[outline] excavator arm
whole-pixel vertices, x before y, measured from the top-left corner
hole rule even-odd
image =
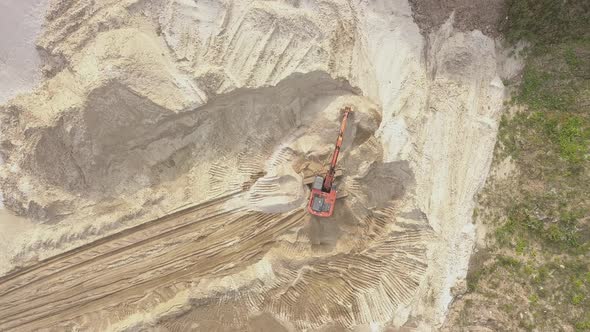
[[[347,123],[348,117],[351,111],[350,107],[345,107],[344,112],[344,116],[342,120],[340,129],[330,164],[330,167],[324,179],[323,186],[323,191],[328,192],[332,190],[333,183],[335,178],[336,166],[340,150],[343,142],[343,138]]]

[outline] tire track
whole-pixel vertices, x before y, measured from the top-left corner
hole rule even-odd
[[[18,273],[3,278],[0,287],[0,329],[34,330],[77,319],[87,321],[85,317],[107,308],[120,306],[127,310],[129,306],[137,307],[140,299],[153,294],[155,289],[163,289],[162,294],[166,294],[165,287],[171,287],[176,290],[189,284],[195,277],[216,274],[225,274],[243,264],[250,264],[270,247],[277,235],[301,221],[305,213],[300,211],[284,214],[251,213],[238,209],[219,211],[221,206],[239,191],[150,222],[172,223],[166,227],[143,226],[117,234],[109,238],[44,261]],[[147,233],[154,234],[153,229],[167,230],[140,240],[136,237]],[[116,248],[110,247],[106,244],[115,244]],[[97,255],[97,246],[101,246]],[[92,257],[87,257],[89,253],[93,253]]]
[[[195,222],[199,222],[200,220],[192,221],[188,218],[190,214],[197,213],[206,214],[208,208],[217,209],[223,204],[243,192],[240,190],[219,197],[215,199],[198,204],[125,230],[105,237],[66,252],[41,261],[36,264],[0,278],[0,298],[37,280],[48,277],[64,269],[73,268],[81,264],[87,264],[106,255],[113,254],[138,246],[147,242],[152,241],[179,231]],[[140,232],[144,232],[148,230],[159,235],[149,238],[137,239],[138,242],[121,243],[119,247],[112,248],[108,246],[111,243],[125,238],[140,237]],[[107,251],[103,253],[92,253],[94,258],[77,263],[66,261],[81,253],[85,253],[94,250],[99,249],[104,246]],[[61,262],[65,262],[66,267],[61,269],[58,267],[55,272],[51,271],[48,267]],[[188,217],[183,220],[186,223],[173,223],[182,217]],[[168,224],[172,224],[170,229],[164,232],[164,229]],[[18,278],[26,278],[21,284],[18,283]],[[51,272],[47,274],[42,274],[43,269]],[[11,283],[17,283],[16,287],[10,287]],[[31,280],[26,279],[28,277],[33,279]]]

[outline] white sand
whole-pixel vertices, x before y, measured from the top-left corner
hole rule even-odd
[[[17,95],[31,90],[38,82],[40,78],[40,59],[35,46],[35,41],[40,31],[48,0],[3,0],[0,4],[0,40],[0,104]]]

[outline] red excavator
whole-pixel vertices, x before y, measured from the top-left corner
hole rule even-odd
[[[352,111],[350,107],[344,107],[344,114],[336,144],[332,157],[329,170],[324,177],[320,176],[316,176],[312,184],[311,193],[308,205],[308,211],[313,215],[321,217],[330,217],[333,213],[338,191],[333,187],[336,171],[336,166],[340,150],[343,142],[343,138],[346,127],[348,117]]]

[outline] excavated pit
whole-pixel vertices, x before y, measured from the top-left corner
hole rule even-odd
[[[453,28],[452,17],[428,36],[421,36],[407,1],[350,2],[341,0],[299,1],[237,1],[119,0],[63,2],[51,2],[43,31],[37,43],[44,61],[44,82],[33,92],[19,96],[0,107],[0,188],[5,206],[34,222],[5,246],[7,254],[0,267],[0,272],[26,266],[15,279],[0,282],[0,299],[10,299],[10,305],[0,306],[0,329],[18,326],[28,329],[147,330],[151,329],[232,331],[272,324],[274,330],[326,330],[400,327],[409,322],[428,327],[440,326],[452,297],[450,290],[465,275],[474,235],[471,220],[474,196],[486,178],[502,106],[503,86],[497,74],[496,44],[478,31],[462,32]],[[339,126],[342,106],[352,106],[355,111],[347,131],[340,162],[344,175],[337,180],[338,189],[347,193],[332,218],[317,220],[304,213],[309,189],[301,183],[304,177],[325,172]],[[72,249],[72,256],[58,256]]]
[[[228,301],[235,301],[236,307],[251,307],[215,318],[223,321],[229,315],[238,315],[217,328],[239,328],[240,313],[256,311],[267,312],[290,322],[298,328],[319,327],[329,316],[343,326],[370,321],[362,307],[367,305],[358,290],[373,290],[374,296],[385,302],[386,312],[372,312],[376,319],[386,319],[388,313],[407,302],[418,286],[425,267],[425,240],[430,237],[430,229],[423,219],[406,231],[407,223],[396,225],[394,207],[416,184],[407,162],[382,163],[383,151],[374,134],[381,124],[381,110],[345,81],[331,79],[324,71],[292,75],[274,86],[255,89],[239,89],[230,93],[212,96],[206,104],[196,109],[178,113],[172,112],[135,94],[120,84],[110,83],[91,92],[80,110],[70,110],[55,122],[56,126],[36,128],[32,164],[22,163],[37,174],[37,180],[50,188],[90,196],[98,205],[112,202],[114,196],[133,193],[140,190],[165,191],[198,175],[207,175],[204,187],[182,188],[192,197],[214,197],[236,190],[247,190],[244,195],[225,204],[273,214],[303,210],[309,194],[301,179],[311,172],[318,174],[326,170],[341,116],[342,106],[352,106],[355,111],[350,119],[340,161],[347,174],[338,180],[339,189],[348,193],[349,197],[338,201],[335,216],[321,220],[306,216],[299,225],[267,242],[240,262],[220,261],[233,267],[222,273],[229,278],[237,277],[253,265],[272,261],[273,279],[236,292],[220,285],[215,292],[193,297],[192,306],[217,308]],[[331,297],[343,296],[343,303],[336,304],[320,295],[324,287],[331,287]],[[179,312],[175,320],[181,321],[187,313]],[[252,230],[250,241],[255,241],[258,231]],[[160,301],[170,300],[169,296],[159,294]],[[12,117],[24,116],[14,108]],[[342,266],[358,266],[344,272]],[[277,227],[261,224],[262,230]],[[222,303],[215,299],[224,293]],[[270,218],[260,216],[258,223]],[[403,276],[398,269],[405,265]],[[381,276],[372,280],[371,273]],[[412,242],[413,249],[405,248]],[[233,237],[228,229],[227,238]]]
[[[229,160],[240,153],[246,155],[246,149],[254,150],[250,144],[273,147],[290,135],[304,135],[304,128],[315,127],[326,121],[321,108],[307,107],[310,103],[320,101],[328,103],[339,97],[354,95],[354,90],[347,83],[334,80],[325,73],[316,72],[307,74],[296,74],[280,82],[277,86],[257,89],[240,89],[227,94],[212,97],[207,104],[196,109],[178,113],[171,112],[134,93],[119,83],[110,83],[91,92],[82,109],[70,111],[52,127],[39,129],[30,168],[50,185],[72,191],[91,195],[98,199],[126,192],[133,192],[145,187],[154,187],[186,174],[195,164],[220,160]],[[329,136],[323,135],[323,140],[315,144],[327,145]],[[250,157],[265,151],[252,151]],[[244,168],[248,166],[241,163],[239,167]]]

